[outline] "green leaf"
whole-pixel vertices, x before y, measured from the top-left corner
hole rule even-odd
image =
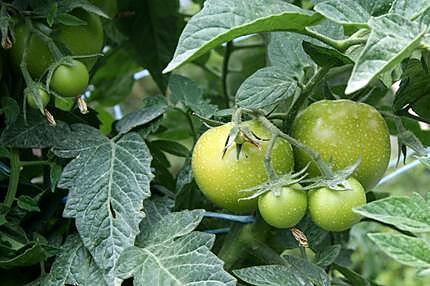
[[[428,0],[395,0],[390,11],[391,13],[395,13],[412,20],[418,18],[424,11],[430,7],[430,1]]]
[[[259,70],[243,82],[238,91],[236,97],[236,104],[242,107],[258,109],[275,104],[290,97],[294,96],[298,87],[296,79],[292,78],[290,74],[286,71],[284,67],[279,67],[275,66],[273,67],[267,67]]]
[[[400,229],[416,233],[430,232],[430,205],[419,194],[415,193],[411,198],[400,196],[393,196],[380,200],[374,201],[354,210],[357,213],[363,216],[395,226]]]
[[[17,250],[17,255],[12,258],[6,259],[4,258],[0,260],[0,268],[9,269],[15,267],[21,267],[33,265],[45,260],[50,257],[55,255],[58,251],[57,247],[50,246],[37,240],[27,244],[21,248]]]
[[[242,280],[252,285],[261,286],[296,286],[311,285],[309,281],[300,276],[300,274],[295,272],[291,267],[283,265],[266,265],[262,266],[256,266],[234,270],[232,272]]]
[[[142,108],[134,112],[128,114],[116,123],[115,128],[120,134],[124,134],[128,132],[134,128],[138,126],[146,124],[150,122],[164,114],[168,110],[168,106],[164,98],[160,97],[154,97],[152,102],[151,102]]]
[[[40,208],[38,206],[38,198],[35,199],[29,196],[25,195],[22,195],[18,197],[17,202],[18,207],[24,210],[31,212],[40,212]]]
[[[7,126],[12,125],[17,119],[20,110],[18,104],[13,98],[6,96],[2,96],[0,99],[1,109],[1,113],[5,115],[5,121]]]
[[[207,0],[202,10],[191,18],[184,30],[181,36],[173,59],[163,71],[165,73],[172,71],[179,66],[196,58],[222,43],[229,41],[239,36],[261,32],[281,30],[295,30],[302,31],[305,27],[317,23],[322,17],[318,14],[300,8],[279,0]]]
[[[236,285],[235,279],[228,273],[223,270],[223,262],[209,250],[214,243],[215,235],[193,231],[202,219],[204,211],[200,210],[177,212],[170,213],[165,199],[145,200],[145,209],[147,216],[141,223],[142,232],[138,242],[139,247],[133,246],[123,252],[116,267],[116,273],[120,278],[125,279],[133,277],[134,286],[153,285],[227,285]]]
[[[159,148],[163,151],[176,156],[181,157],[187,157],[190,153],[190,152],[187,147],[181,144],[174,141],[162,140],[155,140],[150,143],[158,145]]]
[[[408,56],[420,45],[420,41],[425,31],[421,30],[418,25],[398,15],[390,14],[375,18],[373,18],[368,22],[372,30],[366,45],[361,54],[354,67],[345,92],[346,94],[350,94],[366,86],[372,80],[379,75],[392,69]]]
[[[331,67],[342,66],[348,64],[354,64],[353,60],[344,54],[335,49],[314,44],[314,43],[303,41],[303,48],[305,51],[313,60],[316,63],[320,66]]]
[[[72,131],[66,140],[53,149],[54,154],[63,158],[74,158],[64,169],[58,187],[70,190],[63,216],[75,219],[76,226],[85,246],[89,249],[99,267],[108,273],[108,279],[112,280],[111,273],[119,256],[123,250],[134,244],[135,238],[139,231],[138,226],[144,215],[142,211],[142,203],[144,199],[150,196],[150,182],[153,177],[150,169],[151,155],[143,139],[137,133],[128,133],[116,142],[102,135],[95,129],[86,125],[77,124],[72,126]]]
[[[314,10],[325,16],[327,18],[337,23],[345,25],[350,25],[358,27],[362,27],[366,25],[371,16],[369,12],[355,0],[330,0],[317,4],[314,8]]]
[[[130,0],[121,0],[121,11],[132,11],[136,14],[132,17],[121,17],[119,21],[121,32],[128,37],[132,47],[134,48],[135,56],[141,66],[148,70],[162,92],[166,91],[168,77],[162,74],[162,70],[169,62],[173,55],[179,36],[178,32],[182,28],[183,20],[178,16],[179,4],[178,0],[163,1],[153,0],[142,0],[138,1]]]
[[[169,88],[171,92],[171,99],[174,104],[181,103],[186,107],[190,108],[191,110],[200,115],[210,118],[216,112],[217,108],[215,105],[211,104],[208,100],[203,97],[203,91],[191,80],[185,77],[178,75],[171,75],[169,81]]]
[[[370,283],[364,278],[357,273],[350,269],[342,266],[338,264],[335,264],[334,267],[337,270],[342,274],[351,285],[358,286],[370,286]]]
[[[424,239],[407,236],[402,234],[378,233],[372,233],[367,236],[384,252],[389,256],[399,262],[406,265],[418,268],[430,268],[430,246]]]
[[[324,268],[332,264],[336,259],[339,255],[341,250],[341,245],[337,244],[336,245],[332,245],[325,249],[319,252],[317,252],[316,259],[315,263],[319,266]]]
[[[74,285],[86,285],[103,286],[108,285],[105,281],[101,270],[99,269],[91,255],[85,247],[78,235],[69,235],[62,247],[62,250],[52,265],[50,273],[44,278],[41,284],[43,286],[62,286],[67,284]]]
[[[287,256],[284,257],[296,272],[301,274],[301,276],[306,278],[311,281],[314,285],[325,286],[329,286],[330,284],[327,274],[323,269],[316,265],[302,258],[294,256]]]
[[[10,147],[19,148],[45,148],[54,146],[70,133],[69,127],[64,122],[58,121],[56,126],[50,126],[45,118],[37,111],[27,112],[27,122],[25,122],[23,116],[21,115],[14,124],[5,128],[2,133],[0,139],[0,144]]]

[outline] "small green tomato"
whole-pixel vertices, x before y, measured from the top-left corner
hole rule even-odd
[[[277,228],[289,228],[297,224],[302,219],[306,212],[307,208],[307,195],[305,191],[301,190],[299,185],[295,185],[291,187],[283,187],[277,195],[275,191],[268,192],[259,197],[258,202],[258,208],[264,220],[269,224]]]
[[[343,231],[348,229],[360,220],[360,216],[353,212],[353,208],[360,207],[366,203],[366,198],[365,191],[360,183],[355,178],[349,178],[348,181],[350,183],[352,190],[337,191],[327,188],[322,188],[313,190],[308,193],[308,208],[311,218],[315,224],[328,231],[332,231],[336,232]]]

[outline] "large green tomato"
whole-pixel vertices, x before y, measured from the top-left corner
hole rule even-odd
[[[268,143],[263,141],[261,150],[247,142],[244,143],[238,160],[235,144],[228,149],[223,157],[223,151],[225,143],[233,124],[229,123],[221,126],[212,128],[205,132],[199,139],[194,148],[192,159],[192,169],[195,180],[200,189],[207,198],[218,206],[234,212],[242,213],[251,211],[255,209],[257,204],[257,199],[242,201],[237,200],[250,195],[239,191],[261,184],[268,179],[264,163],[264,158]],[[275,171],[279,174],[287,173],[292,170],[294,162],[292,149],[289,143],[282,139],[278,139],[275,143],[272,154],[272,165]],[[259,137],[265,139],[269,139],[271,135],[258,121],[248,121],[241,124],[248,127]]]
[[[87,12],[81,9],[75,9],[72,14],[87,22],[87,25],[74,26],[56,25],[53,30],[52,37],[70,51],[71,55],[76,56],[95,54],[100,52],[103,46],[104,36],[101,22],[98,16]],[[27,67],[30,73],[34,77],[40,77],[47,69],[53,61],[53,58],[46,43],[36,34],[33,33],[29,44],[27,58]],[[12,61],[16,67],[19,67],[24,49],[25,41],[29,32],[25,24],[21,23],[15,27],[15,34],[16,40],[11,50],[11,55]],[[97,58],[86,58],[80,60],[87,65],[87,69],[91,69]]]
[[[369,105],[348,100],[322,100],[310,105],[295,120],[292,131],[292,136],[321,155],[322,159],[328,162],[331,161],[335,169],[343,168],[353,164],[360,157],[361,163],[353,175],[366,189],[374,187],[384,174],[387,168],[390,157],[390,140],[387,125],[376,109]],[[310,160],[309,156],[301,150],[294,149],[297,169],[304,168]],[[320,174],[316,164],[312,163],[309,170],[309,175],[313,177]]]
[[[366,198],[365,191],[360,183],[353,178],[347,179],[353,190],[337,191],[326,188],[322,188],[310,191],[308,195],[308,207],[311,218],[315,224],[328,231],[343,231],[349,228],[360,220],[360,216],[352,211],[353,208],[363,206],[366,202]]]
[[[65,97],[75,97],[81,95],[87,86],[89,81],[89,76],[88,71],[85,65],[79,61],[75,60],[72,60],[71,66],[65,65],[61,65],[56,68],[53,74],[51,79],[50,86],[54,91],[61,95]]]
[[[258,208],[264,220],[271,225],[278,228],[289,228],[294,226],[302,219],[306,212],[307,208],[307,195],[305,191],[299,189],[299,184],[291,187],[283,187],[278,195],[273,191],[268,192],[259,197],[258,202]]]

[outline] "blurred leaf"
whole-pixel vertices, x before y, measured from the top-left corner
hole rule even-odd
[[[330,0],[317,4],[314,8],[314,10],[325,16],[327,18],[340,24],[349,25],[359,27],[366,26],[367,23],[371,16],[369,12],[357,1],[351,0]]]
[[[19,113],[20,110],[18,104],[13,98],[5,96],[0,97],[1,109],[1,113],[5,114],[5,121],[7,126],[11,125],[12,124],[17,120]]]
[[[98,268],[91,255],[85,247],[78,235],[74,234],[75,235],[69,235],[63,245],[60,253],[52,265],[50,273],[44,278],[41,284],[43,286],[62,286],[67,284],[76,285],[88,285],[101,286],[110,285],[105,282],[102,271]]]
[[[58,121],[55,127],[49,125],[45,117],[44,117],[37,111],[27,112],[27,124],[21,115],[14,124],[5,128],[2,133],[0,139],[0,144],[10,147],[19,148],[44,148],[51,147],[57,144],[70,133],[69,127],[65,123]]]
[[[278,103],[280,101],[288,98],[294,96],[298,87],[297,80],[293,78],[294,74],[291,74],[282,67],[272,66],[274,67],[267,67],[259,70],[244,81],[237,92],[236,99],[236,104],[241,107],[252,108],[256,109],[261,108]]]
[[[407,197],[393,196],[380,200],[374,201],[354,210],[357,213],[366,217],[389,224],[393,225],[400,229],[416,233],[426,232],[430,232],[430,207],[429,203],[425,201],[425,199],[415,192],[411,198]]]
[[[156,144],[161,150],[167,153],[180,157],[187,157],[190,153],[190,151],[183,145],[174,141],[162,140],[155,140],[151,142],[153,143],[151,144]]]
[[[179,66],[204,54],[209,50],[221,44],[239,36],[260,32],[265,32],[279,30],[302,30],[307,26],[314,24],[321,19],[320,15],[297,7],[281,1],[273,0],[254,0],[250,1],[220,0],[208,0],[201,11],[192,17],[185,28],[181,36],[173,59],[164,70],[164,72],[170,72]]]
[[[29,196],[25,195],[22,195],[18,197],[17,202],[18,207],[29,212],[40,212],[40,209],[38,205],[38,198],[35,199]]]
[[[178,14],[179,6],[179,0],[166,1],[148,0],[135,1],[131,0],[122,0],[118,1],[119,11],[132,11],[133,15],[119,19],[119,23],[121,30],[128,38],[135,51],[137,59],[140,65],[148,70],[162,92],[164,93],[167,87],[167,77],[161,73],[163,68],[167,65],[173,54],[179,37],[178,32],[182,26],[181,19]]]
[[[335,263],[334,268],[337,270],[341,273],[343,274],[347,281],[351,283],[351,285],[358,286],[370,286],[370,283],[364,278],[357,273],[350,269],[339,265]]]
[[[306,53],[311,57],[314,62],[320,66],[333,67],[338,66],[342,66],[348,64],[352,64],[354,63],[350,58],[346,56],[342,53],[332,48],[320,46],[310,42],[303,41],[303,47]]]
[[[326,273],[323,269],[316,265],[302,258],[294,256],[286,256],[285,259],[292,267],[297,273],[300,273],[300,276],[304,277],[310,281],[315,285],[324,286],[329,286],[330,284],[329,279]]]
[[[15,267],[21,267],[33,265],[40,262],[45,260],[50,257],[56,254],[58,251],[57,247],[50,246],[37,240],[36,241],[30,242],[21,248],[17,250],[16,255],[12,258],[7,259],[3,258],[0,258],[0,268],[4,268],[7,269]]]
[[[171,99],[174,104],[180,102],[185,106],[189,108],[196,113],[205,117],[210,117],[216,112],[217,108],[216,106],[211,104],[208,100],[203,97],[203,91],[191,80],[185,77],[178,75],[171,75],[169,82],[169,88],[171,92]]]
[[[430,7],[430,4],[428,0],[395,0],[390,11],[391,13],[395,13],[409,19],[415,19],[427,9]]]
[[[256,266],[234,270],[232,272],[242,280],[252,285],[261,286],[296,286],[311,285],[308,280],[301,277],[300,273],[295,272],[291,267],[283,265],[266,265],[262,266]]]
[[[117,104],[124,100],[128,96],[130,95],[135,80],[133,76],[139,69],[138,65],[135,61],[134,54],[127,48],[115,49],[111,54],[107,54],[106,58],[101,61],[103,63],[96,71],[92,80],[92,84],[94,85],[94,89],[91,93],[89,101],[95,100],[99,103],[105,106],[112,106]]]
[[[372,80],[382,73],[389,71],[397,65],[404,59],[410,55],[420,44],[421,39],[424,34],[424,30],[421,30],[417,24],[395,14],[391,14],[369,19],[369,25],[372,30],[366,45],[356,63],[354,67],[345,92],[346,94],[350,94],[366,86]]]
[[[151,155],[145,143],[137,133],[129,133],[123,136],[117,141],[110,140],[102,135],[94,128],[84,125],[77,124],[72,126],[72,133],[53,150],[54,154],[63,158],[74,158],[64,169],[58,187],[69,189],[67,201],[63,216],[75,219],[76,226],[85,246],[89,249],[97,264],[103,270],[107,272],[107,281],[111,281],[114,268],[122,251],[133,244],[138,231],[138,225],[144,216],[142,210],[142,201],[150,195],[149,183],[153,177],[150,169]],[[95,223],[101,227],[94,228]]]
[[[335,245],[329,246],[329,247],[319,252],[317,252],[316,259],[315,263],[319,266],[323,268],[324,268],[330,265],[335,261],[339,254],[341,249],[341,245],[337,244]]]
[[[214,235],[193,231],[203,217],[204,212],[200,210],[177,212],[170,213],[163,202],[156,199],[155,201],[149,200],[145,201],[145,209],[147,216],[141,223],[142,232],[138,241],[139,247],[133,246],[123,252],[116,269],[117,276],[125,279],[133,276],[134,286],[152,285],[159,283],[165,285],[195,285],[199,284],[228,285],[236,285],[235,279],[222,268],[223,262],[208,250],[212,247],[214,240]]]
[[[61,177],[62,171],[62,166],[56,163],[51,163],[50,168],[50,188],[52,193],[55,189]]]
[[[424,240],[420,238],[412,237],[401,234],[383,233],[372,233],[367,235],[383,252],[400,263],[414,267],[419,268],[430,268],[430,245]]]
[[[164,114],[167,110],[168,106],[164,98],[160,97],[152,97],[153,101],[148,104],[144,105],[144,107],[138,110],[128,114],[118,121],[115,126],[116,130],[121,134],[124,134],[128,132],[132,129],[138,126],[146,124],[160,116]]]

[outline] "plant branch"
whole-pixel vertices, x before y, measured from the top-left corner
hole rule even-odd
[[[367,39],[367,37],[351,37],[347,39],[341,40],[336,40],[328,37],[322,34],[317,32],[310,29],[304,29],[306,30],[299,32],[301,33],[316,39],[342,52],[346,51],[348,48],[354,45],[363,44],[361,43],[366,43]]]
[[[14,149],[10,149],[10,173],[7,193],[5,197],[4,203],[7,207],[11,207],[15,198],[17,191],[18,186],[21,167],[19,159],[19,154],[18,150]]]
[[[37,161],[20,161],[20,165],[23,167],[30,166],[47,165],[50,165],[51,163],[50,161],[44,160],[41,160]]]
[[[227,78],[229,61],[233,47],[232,41],[228,41],[230,42],[227,42],[225,50],[224,55],[222,70],[222,80],[223,94],[225,103],[225,107],[228,108],[230,107],[230,102],[227,85]]]

